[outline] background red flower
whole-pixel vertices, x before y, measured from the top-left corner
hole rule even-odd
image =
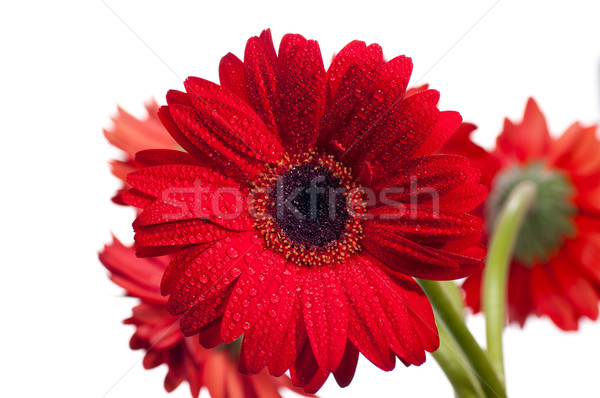
[[[112,128],[104,129],[104,135],[110,144],[118,148],[123,151],[124,157],[122,160],[112,160],[110,164],[113,175],[122,180],[124,185],[113,198],[114,203],[125,205],[121,196],[126,190],[130,188],[126,181],[127,174],[137,169],[139,166],[135,160],[135,154],[140,151],[154,148],[179,149],[178,145],[172,138],[164,128],[158,117],[158,111],[159,107],[156,101],[152,100],[145,106],[148,116],[144,119],[138,119],[118,106],[117,115],[112,118],[113,124]]]
[[[556,244],[542,246],[531,259],[519,258],[518,251],[510,267],[508,294],[510,320],[523,326],[530,315],[547,316],[562,330],[577,330],[579,318],[597,319],[600,291],[600,231],[600,143],[596,135],[596,126],[584,127],[576,122],[559,137],[555,138],[549,134],[544,116],[533,99],[529,99],[521,123],[514,123],[507,119],[494,151],[488,152],[472,142],[468,136],[475,127],[471,125],[463,125],[460,130],[444,147],[444,151],[468,156],[474,164],[483,170],[482,183],[491,189],[491,199],[501,177],[514,170],[525,170],[540,166],[540,171],[546,179],[556,177],[567,182],[572,193],[566,196],[565,205],[573,209],[569,216],[564,216],[569,224],[561,229],[562,235],[557,237],[549,236]],[[469,277],[464,284],[467,304],[478,313],[481,305],[480,298],[481,274]],[[557,211],[549,211],[550,224],[533,234],[542,234],[563,218]],[[487,217],[488,224],[492,221],[490,212],[480,208],[479,212]],[[547,202],[538,197],[536,204]]]

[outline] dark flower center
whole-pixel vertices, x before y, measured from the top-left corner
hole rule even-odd
[[[287,261],[306,267],[345,262],[352,254],[361,250],[360,242],[362,235],[361,217],[366,211],[363,194],[352,175],[352,170],[337,162],[333,156],[312,151],[291,156],[285,155],[281,161],[273,165],[269,165],[253,184],[255,188],[252,194],[252,212],[255,216],[255,227],[263,235],[267,247],[282,254]]]
[[[341,237],[345,230],[349,215],[346,202],[345,189],[340,180],[334,177],[329,170],[320,165],[311,163],[298,166],[289,170],[277,180],[270,197],[274,205],[271,210],[271,214],[288,239],[305,248],[321,248]]]
[[[534,204],[526,216],[518,237],[514,257],[524,265],[533,266],[538,261],[544,261],[557,252],[564,240],[575,232],[573,221],[576,210],[572,200],[574,189],[573,185],[565,175],[557,170],[550,170],[540,163],[535,163],[525,166],[508,168],[495,179],[486,207],[487,219],[492,222],[487,226],[491,229],[509,194],[520,183],[526,181],[533,182],[537,187],[537,194]]]

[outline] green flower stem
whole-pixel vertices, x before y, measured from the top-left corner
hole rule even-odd
[[[482,294],[483,306],[486,322],[486,334],[488,355],[504,386],[504,372],[502,335],[505,322],[505,312],[508,269],[522,224],[536,196],[537,190],[536,185],[529,181],[525,181],[516,186],[511,192],[505,202],[499,215],[496,219],[483,275]]]
[[[491,398],[506,398],[506,394],[503,385],[500,381],[486,354],[481,348],[466,326],[462,315],[456,308],[442,284],[436,281],[424,280],[417,280],[427,295],[438,316],[438,321],[444,324],[455,340],[476,375],[481,379],[481,383],[486,397]]]
[[[432,355],[444,372],[454,389],[456,398],[484,398],[485,396],[481,386],[476,376],[465,362],[464,355],[457,346],[454,340],[443,323],[437,323],[440,340],[440,347]]]
[[[439,281],[438,283],[444,291],[450,300],[454,307],[457,312],[461,315],[462,319],[464,319],[464,302],[462,294],[457,284],[453,281]]]

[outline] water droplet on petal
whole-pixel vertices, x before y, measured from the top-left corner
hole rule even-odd
[[[234,258],[238,257],[239,253],[238,250],[233,247],[231,247],[227,249],[227,252],[226,252],[229,257]]]

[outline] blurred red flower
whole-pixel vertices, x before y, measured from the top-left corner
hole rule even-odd
[[[177,144],[163,126],[158,117],[158,105],[153,99],[145,106],[148,116],[144,119],[138,119],[118,106],[117,115],[111,119],[114,124],[112,128],[104,130],[104,134],[109,143],[123,151],[124,158],[121,160],[112,160],[110,163],[112,173],[118,178],[123,181],[124,187],[112,198],[115,203],[124,205],[121,196],[123,192],[131,187],[125,182],[127,174],[137,169],[138,165],[135,160],[135,154],[140,151],[153,148],[180,149],[179,145]]]
[[[521,123],[513,123],[507,119],[494,151],[488,152],[472,142],[468,136],[476,127],[464,124],[442,151],[468,156],[474,165],[482,169],[482,183],[490,188],[490,195],[484,208],[479,209],[490,226],[508,192],[519,182],[526,179],[534,182],[538,188],[537,199],[524,224],[510,269],[508,292],[509,320],[523,326],[530,315],[547,316],[562,330],[577,330],[580,317],[597,318],[600,293],[600,186],[600,143],[596,135],[596,127],[583,127],[578,123],[573,124],[561,137],[553,138],[549,134],[544,116],[533,99],[529,99]],[[480,309],[481,273],[468,278],[463,285],[467,303],[477,313]]]

